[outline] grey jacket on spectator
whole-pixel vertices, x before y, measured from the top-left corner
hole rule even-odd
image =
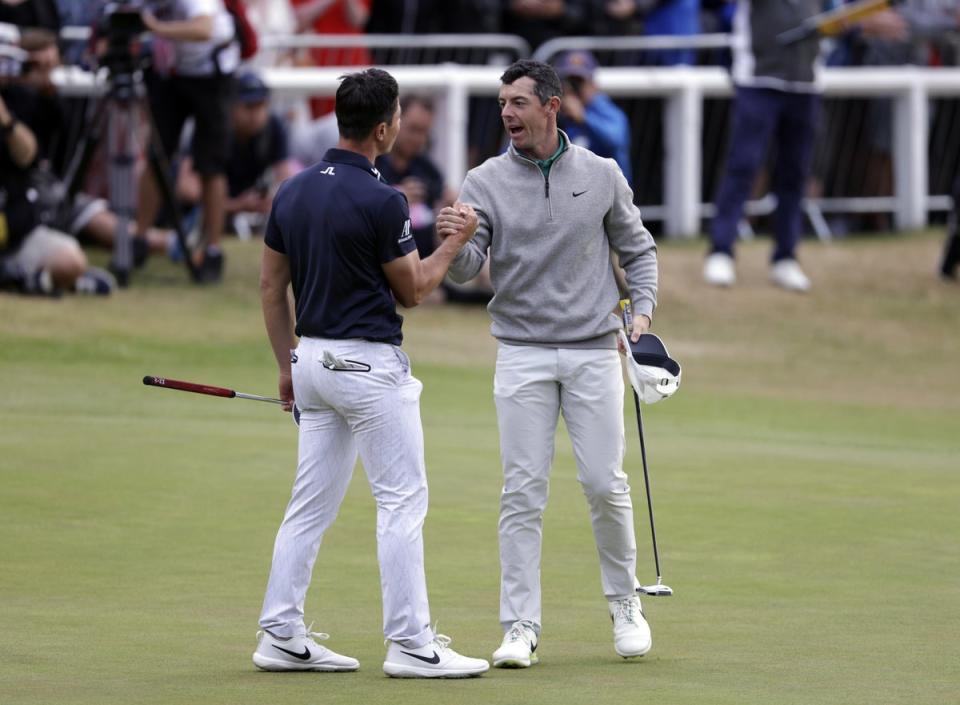
[[[820,50],[820,39],[814,36],[787,46],[782,45],[777,38],[780,33],[798,26],[821,10],[823,0],[738,0],[733,23],[733,80],[736,85],[765,88],[796,92],[817,92],[815,64]]]

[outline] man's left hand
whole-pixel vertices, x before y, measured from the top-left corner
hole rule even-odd
[[[291,373],[280,372],[278,376],[278,384],[279,398],[283,401],[282,408],[284,411],[289,412],[293,409],[295,402]]]
[[[630,338],[632,342],[637,342],[640,336],[649,330],[651,323],[651,319],[645,315],[641,314],[634,317],[632,327]]]

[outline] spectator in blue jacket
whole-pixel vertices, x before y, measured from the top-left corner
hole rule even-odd
[[[644,35],[692,36],[701,33],[700,14],[701,4],[700,0],[662,0],[655,5],[644,18]],[[657,65],[691,65],[696,63],[696,51],[692,49],[674,49],[654,53],[649,63]]]
[[[610,97],[600,91],[593,79],[598,60],[589,52],[580,50],[563,53],[554,65],[564,87],[559,124],[572,143],[582,146],[602,157],[612,158],[616,161],[628,182],[632,184],[632,174],[630,160],[630,134],[629,123],[625,114]]]

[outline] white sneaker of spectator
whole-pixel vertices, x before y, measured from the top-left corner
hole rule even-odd
[[[735,284],[736,280],[734,261],[730,255],[722,252],[714,252],[708,256],[704,264],[703,275],[705,282],[711,285],[721,287],[729,287]]]
[[[809,291],[811,284],[809,279],[802,270],[796,260],[792,259],[784,259],[773,263],[770,273],[770,279],[776,285],[786,290],[802,293]]]
[[[88,267],[86,271],[78,277],[74,285],[74,289],[77,294],[108,296],[117,288],[117,282],[115,278],[109,271],[96,267]]]

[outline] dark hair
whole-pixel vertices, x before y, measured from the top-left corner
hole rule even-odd
[[[552,96],[563,97],[563,88],[557,72],[551,65],[541,62],[530,60],[519,60],[512,64],[503,74],[500,79],[503,84],[508,85],[523,77],[530,77],[535,83],[534,91],[542,104],[546,104]]]
[[[363,140],[369,137],[378,124],[383,122],[390,123],[396,110],[399,92],[396,80],[388,72],[375,68],[371,68],[360,72],[344,75],[336,94],[335,110],[339,132],[342,137],[351,140]]]
[[[400,100],[400,108],[405,112],[413,105],[420,105],[423,109],[432,114],[435,112],[435,106],[432,98],[426,95],[413,93],[405,94]]]

